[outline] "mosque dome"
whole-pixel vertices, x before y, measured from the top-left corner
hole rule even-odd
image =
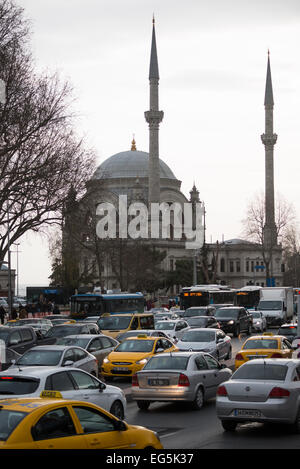
[[[148,178],[149,153],[135,150],[131,150],[118,153],[113,155],[107,159],[101,164],[99,166],[95,172],[92,179],[101,179],[130,178]],[[160,159],[159,161],[160,173],[160,178],[176,180],[175,176],[167,164]]]

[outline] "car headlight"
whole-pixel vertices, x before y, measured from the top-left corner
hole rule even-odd
[[[108,364],[109,362],[110,361],[106,358],[104,358],[103,362],[104,364]]]
[[[227,322],[229,323],[227,324],[231,325],[235,323],[235,321],[233,320],[231,320]]]
[[[142,359],[136,362],[136,364],[141,365],[142,364],[146,364],[148,360],[145,358],[143,359]]]

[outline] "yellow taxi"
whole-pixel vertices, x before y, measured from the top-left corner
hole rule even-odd
[[[9,399],[0,401],[0,449],[143,449],[147,448],[164,449],[156,433],[143,427],[130,425],[123,421],[119,420],[114,416],[96,405],[86,402],[62,399],[61,394],[54,391],[44,391],[40,398],[28,399],[30,398]]]
[[[140,334],[135,337],[127,338],[114,349],[103,361],[101,369],[101,374],[105,377],[121,376],[126,377],[131,376],[144,367],[148,360],[150,358],[154,355],[161,353],[174,351],[175,352],[179,350],[168,338],[148,336],[145,334]]]
[[[116,338],[118,334],[133,330],[154,329],[154,317],[153,313],[116,314],[110,314],[104,313],[97,322],[102,334],[107,335],[113,338]]]
[[[240,366],[247,361],[257,358],[292,358],[293,354],[293,349],[291,345],[288,341],[284,336],[276,335],[270,333],[266,333],[262,335],[256,335],[251,337],[246,340],[241,349],[236,355],[235,360],[235,370]]]

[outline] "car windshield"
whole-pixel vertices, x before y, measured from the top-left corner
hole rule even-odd
[[[45,336],[46,338],[53,337],[63,337],[69,335],[79,334],[82,326],[81,325],[75,326],[77,325],[69,325],[61,326],[57,325],[59,326],[52,326],[47,332]]]
[[[287,327],[279,328],[278,333],[278,335],[297,335],[297,327],[294,327],[291,326]]]
[[[219,308],[215,313],[215,317],[220,318],[228,318],[237,319],[239,310],[235,309],[227,308]]]
[[[277,340],[271,339],[250,339],[244,344],[243,348],[244,350],[257,349],[276,349],[278,348],[278,344]]]
[[[102,330],[118,330],[127,329],[129,326],[132,318],[128,316],[111,316],[107,317],[101,317],[98,322],[99,328]]]
[[[16,361],[15,365],[32,366],[55,366],[59,364],[63,352],[60,350],[29,350]]]
[[[206,330],[204,331],[195,331],[191,330],[193,331],[187,331],[183,336],[181,340],[183,342],[214,342],[215,340],[215,332]]]
[[[173,330],[175,328],[176,324],[175,322],[169,321],[159,321],[161,322],[157,322],[155,328],[158,330]]]
[[[88,338],[83,338],[67,337],[63,337],[58,339],[57,338],[56,345],[60,345],[69,346],[69,345],[78,346],[82,348],[85,348],[89,342],[91,340]]]
[[[115,352],[143,352],[147,353],[152,351],[154,343],[154,341],[153,340],[127,339],[118,346],[115,348]]]
[[[207,313],[207,308],[194,308],[192,309],[187,309],[184,314],[184,317],[188,317],[197,316],[206,315]]]
[[[9,410],[0,409],[0,440],[5,441],[7,440],[10,435],[24,418],[27,414],[24,412]]]
[[[0,377],[0,395],[24,395],[34,393],[39,385],[40,381],[41,380],[27,377],[19,377],[6,375]]]
[[[266,300],[259,302],[258,307],[258,309],[263,310],[281,310],[282,308],[282,302],[280,301],[264,301]]]
[[[283,381],[285,380],[288,369],[287,365],[282,365],[262,363],[258,364],[253,362],[248,365],[247,363],[237,369],[231,377],[231,381],[234,380],[276,380]]]
[[[207,318],[205,317],[201,318],[188,318],[187,321],[189,326],[192,327],[194,326],[199,327],[205,326],[207,322]]]
[[[161,357],[154,357],[150,359],[148,363],[144,366],[143,370],[170,370],[168,369],[175,370],[186,370],[188,365],[189,357],[163,356],[159,356]]]

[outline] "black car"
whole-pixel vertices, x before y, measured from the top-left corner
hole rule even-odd
[[[232,333],[236,337],[242,332],[247,332],[249,336],[252,331],[253,318],[244,307],[224,307],[224,308],[220,308],[215,312],[215,317],[219,323],[222,330],[227,333]]]
[[[186,320],[188,317],[199,316],[214,316],[214,314],[216,310],[214,307],[215,306],[199,306],[197,307],[191,307],[186,309],[182,316],[182,318]]]
[[[284,336],[288,339],[290,343],[298,336],[297,331],[297,324],[291,324],[282,324],[278,330],[277,334],[283,336]]]
[[[34,346],[38,345],[38,339],[36,334],[33,328],[29,326],[20,326],[16,327],[0,326],[0,340],[4,343],[6,348],[9,348],[22,355],[25,351]]]
[[[191,328],[220,328],[220,326],[218,322],[214,316],[195,316],[193,317],[188,317],[187,316],[186,321]]]
[[[100,330],[97,324],[89,323],[84,324],[82,323],[67,323],[63,324],[55,325],[51,327],[39,342],[39,345],[48,345],[55,344],[58,338],[65,337],[70,335],[89,334],[100,334]]]

